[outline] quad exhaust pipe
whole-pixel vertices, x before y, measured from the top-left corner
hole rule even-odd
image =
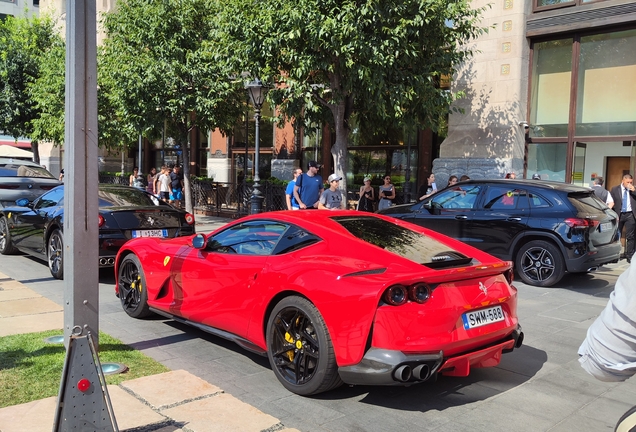
[[[408,365],[402,365],[396,369],[393,375],[395,380],[401,382],[408,382],[412,378],[416,381],[422,381],[427,380],[430,376],[430,369],[429,365],[424,363],[425,364],[420,364],[412,368]]]

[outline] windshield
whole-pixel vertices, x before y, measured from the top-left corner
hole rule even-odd
[[[432,267],[441,262],[463,260],[465,256],[452,248],[434,239],[423,234],[397,225],[379,218],[370,216],[340,216],[332,218],[357,238],[417,263],[427,265]]]

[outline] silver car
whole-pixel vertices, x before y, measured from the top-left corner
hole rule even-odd
[[[15,205],[16,200],[23,198],[33,201],[44,193],[61,184],[58,179],[43,167],[33,162],[29,161],[11,158],[0,158],[0,208]]]

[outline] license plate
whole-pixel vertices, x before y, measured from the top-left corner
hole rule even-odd
[[[612,223],[610,222],[606,222],[599,225],[600,232],[606,232],[612,229]]]
[[[496,306],[491,308],[472,311],[462,315],[463,324],[465,329],[470,329],[501,321],[505,319],[501,306]]]
[[[168,230],[166,229],[159,229],[157,230],[133,230],[132,235],[133,238],[148,237],[167,237],[168,235]]]

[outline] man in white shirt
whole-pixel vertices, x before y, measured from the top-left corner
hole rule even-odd
[[[603,177],[596,177],[593,182],[592,189],[597,197],[604,201],[609,208],[613,208],[614,201],[610,193],[603,186],[604,181]]]

